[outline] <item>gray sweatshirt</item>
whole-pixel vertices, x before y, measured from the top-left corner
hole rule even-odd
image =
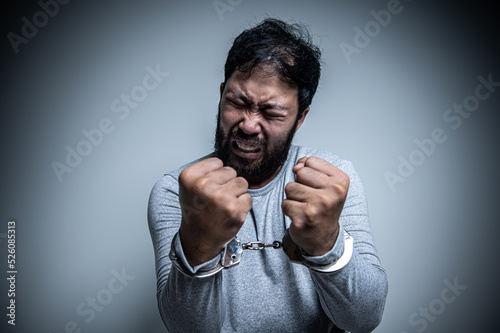
[[[172,332],[329,332],[336,327],[349,332],[371,332],[381,321],[387,293],[387,278],[378,258],[371,231],[364,189],[352,163],[328,152],[292,145],[285,163],[274,179],[262,188],[248,191],[253,200],[253,206],[237,236],[244,243],[258,240],[268,244],[281,239],[292,221],[282,213],[281,202],[285,197],[284,186],[295,179],[292,169],[298,159],[305,156],[315,156],[326,160],[346,173],[350,179],[348,195],[339,221],[341,229],[339,235],[345,230],[354,238],[354,253],[346,267],[336,273],[322,273],[313,271],[302,265],[292,263],[281,249],[267,248],[260,251],[244,250],[240,264],[205,278],[197,278],[184,275],[172,265],[168,255],[173,241],[176,255],[192,273],[212,269],[221,258],[222,253],[214,259],[195,267],[190,267],[184,256],[181,243],[177,235],[181,221],[181,212],[178,195],[179,188],[178,177],[182,170],[196,161],[190,163],[167,174],[156,183],[149,198],[148,220],[155,253],[157,280],[157,295],[160,314],[168,330]],[[345,240],[340,235],[331,251],[320,257],[306,257],[309,261],[319,264],[333,263],[343,254]]]

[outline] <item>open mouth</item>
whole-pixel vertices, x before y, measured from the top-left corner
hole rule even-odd
[[[258,146],[253,145],[249,144],[246,144],[240,141],[235,141],[236,146],[241,150],[247,152],[257,152],[261,150],[262,149]]]
[[[262,151],[262,147],[260,145],[254,144],[251,142],[246,141],[244,142],[240,140],[233,140],[232,143],[232,147],[234,152],[238,155],[245,158],[256,158],[260,155]]]

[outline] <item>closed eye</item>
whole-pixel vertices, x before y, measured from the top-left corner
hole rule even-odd
[[[263,110],[263,112],[262,112],[267,118],[272,119],[281,119],[286,117],[286,115],[281,113],[276,112],[273,110]]]
[[[286,108],[282,107],[281,106],[272,104],[273,105],[265,105],[261,106],[262,113],[263,113],[267,116],[265,117],[274,118],[283,118],[287,116]]]
[[[238,108],[245,108],[246,106],[247,105],[241,102],[239,102],[229,98],[226,98],[227,101],[235,107]]]

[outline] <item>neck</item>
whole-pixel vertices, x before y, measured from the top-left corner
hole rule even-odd
[[[249,189],[257,189],[261,188],[265,186],[278,174],[281,169],[282,166],[280,166],[273,174],[268,177],[267,177],[264,179],[254,179],[246,177],[245,178],[249,184]]]

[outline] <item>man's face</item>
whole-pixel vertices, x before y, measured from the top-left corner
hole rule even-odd
[[[280,79],[274,72],[273,68],[263,65],[257,65],[251,74],[235,71],[225,84],[221,86],[221,99],[219,107],[215,145],[216,155],[223,160],[224,164],[233,167],[239,175],[247,179],[251,188],[258,188],[264,186],[275,176],[286,159],[294,134],[299,128],[306,116],[308,108],[298,118],[298,88]]]

